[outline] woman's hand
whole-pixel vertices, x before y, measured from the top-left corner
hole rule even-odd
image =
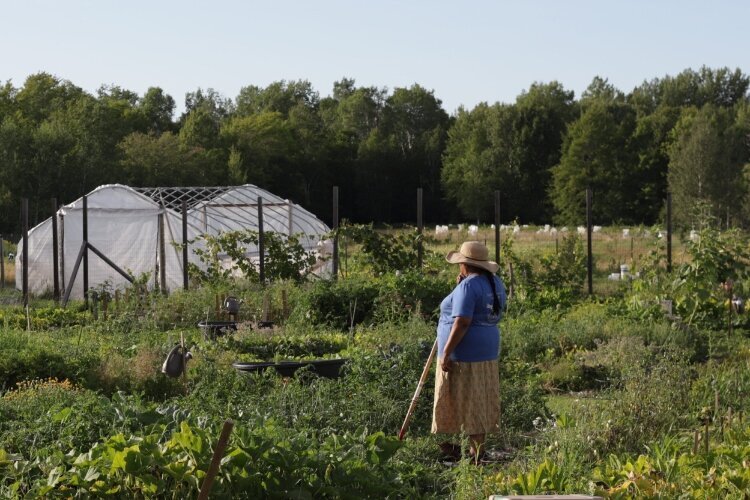
[[[449,356],[444,356],[440,359],[440,363],[441,369],[445,372],[450,372],[452,368],[453,364],[453,362],[450,358]]]

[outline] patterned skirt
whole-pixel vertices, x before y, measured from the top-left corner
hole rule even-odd
[[[468,435],[483,434],[495,432],[499,429],[498,421],[500,413],[499,373],[497,360],[478,362],[454,362],[451,372],[445,372],[438,366],[436,371],[432,433],[464,433]]]

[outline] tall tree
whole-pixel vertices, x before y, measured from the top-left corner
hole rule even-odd
[[[585,219],[585,189],[590,186],[594,193],[593,215],[597,223],[606,224],[620,221],[629,223],[638,222],[634,208],[634,200],[637,196],[637,179],[632,179],[631,170],[636,161],[630,141],[636,126],[635,110],[629,105],[593,99],[587,106],[580,118],[570,126],[565,142],[560,163],[552,169],[553,179],[552,198],[557,214],[555,218],[560,224],[582,223]]]
[[[429,218],[442,219],[443,213],[440,186],[441,157],[450,124],[450,118],[433,92],[415,84],[408,88],[396,88],[386,101],[381,121],[361,147],[357,171],[358,193],[368,193],[359,200],[360,206],[364,211],[366,220],[400,221],[411,221],[415,219],[415,197],[418,186],[425,189],[425,213]]]
[[[741,209],[745,192],[742,177],[743,166],[748,162],[747,149],[742,127],[735,127],[734,114],[732,110],[708,104],[698,110],[694,108],[686,110],[674,130],[674,141],[669,151],[669,185],[673,198],[675,221],[689,227],[692,222],[693,208],[700,202],[707,203],[711,208],[713,215],[729,224],[741,218]]]
[[[139,107],[145,118],[147,128],[150,133],[159,134],[173,130],[174,126],[173,122],[173,118],[175,107],[175,100],[158,87],[150,87],[139,101]]]
[[[511,209],[511,214],[526,222],[544,223],[552,218],[552,205],[548,199],[548,193],[551,187],[551,168],[560,162],[562,142],[568,126],[578,115],[578,109],[574,102],[574,92],[565,90],[559,82],[553,82],[546,84],[536,83],[516,99],[513,127],[513,135],[511,152],[512,162],[517,168],[516,184],[511,191],[516,193],[517,206]]]
[[[222,181],[218,177],[218,172],[208,168],[210,160],[203,148],[185,145],[174,133],[166,132],[158,136],[136,132],[125,137],[119,145],[121,156],[120,164],[127,183],[136,186],[209,185]]]

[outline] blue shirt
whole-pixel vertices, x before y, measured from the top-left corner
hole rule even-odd
[[[496,316],[493,312],[493,300],[492,289],[486,275],[480,275],[472,274],[457,285],[454,289],[442,302],[440,306],[440,316],[437,329],[438,345],[438,356],[442,357],[455,317],[459,316],[473,319],[464,337],[455,348],[450,359],[461,362],[473,362],[494,360],[498,358],[500,345],[500,333],[497,325],[502,315],[506,302],[506,294],[504,285],[498,276],[493,275],[496,293],[500,304],[500,310]]]

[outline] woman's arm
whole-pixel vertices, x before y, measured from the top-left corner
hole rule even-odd
[[[453,364],[450,356],[456,347],[461,341],[465,335],[472,321],[471,317],[456,316],[454,321],[447,341],[443,351],[443,356],[440,360],[440,365],[443,371],[449,372]]]

